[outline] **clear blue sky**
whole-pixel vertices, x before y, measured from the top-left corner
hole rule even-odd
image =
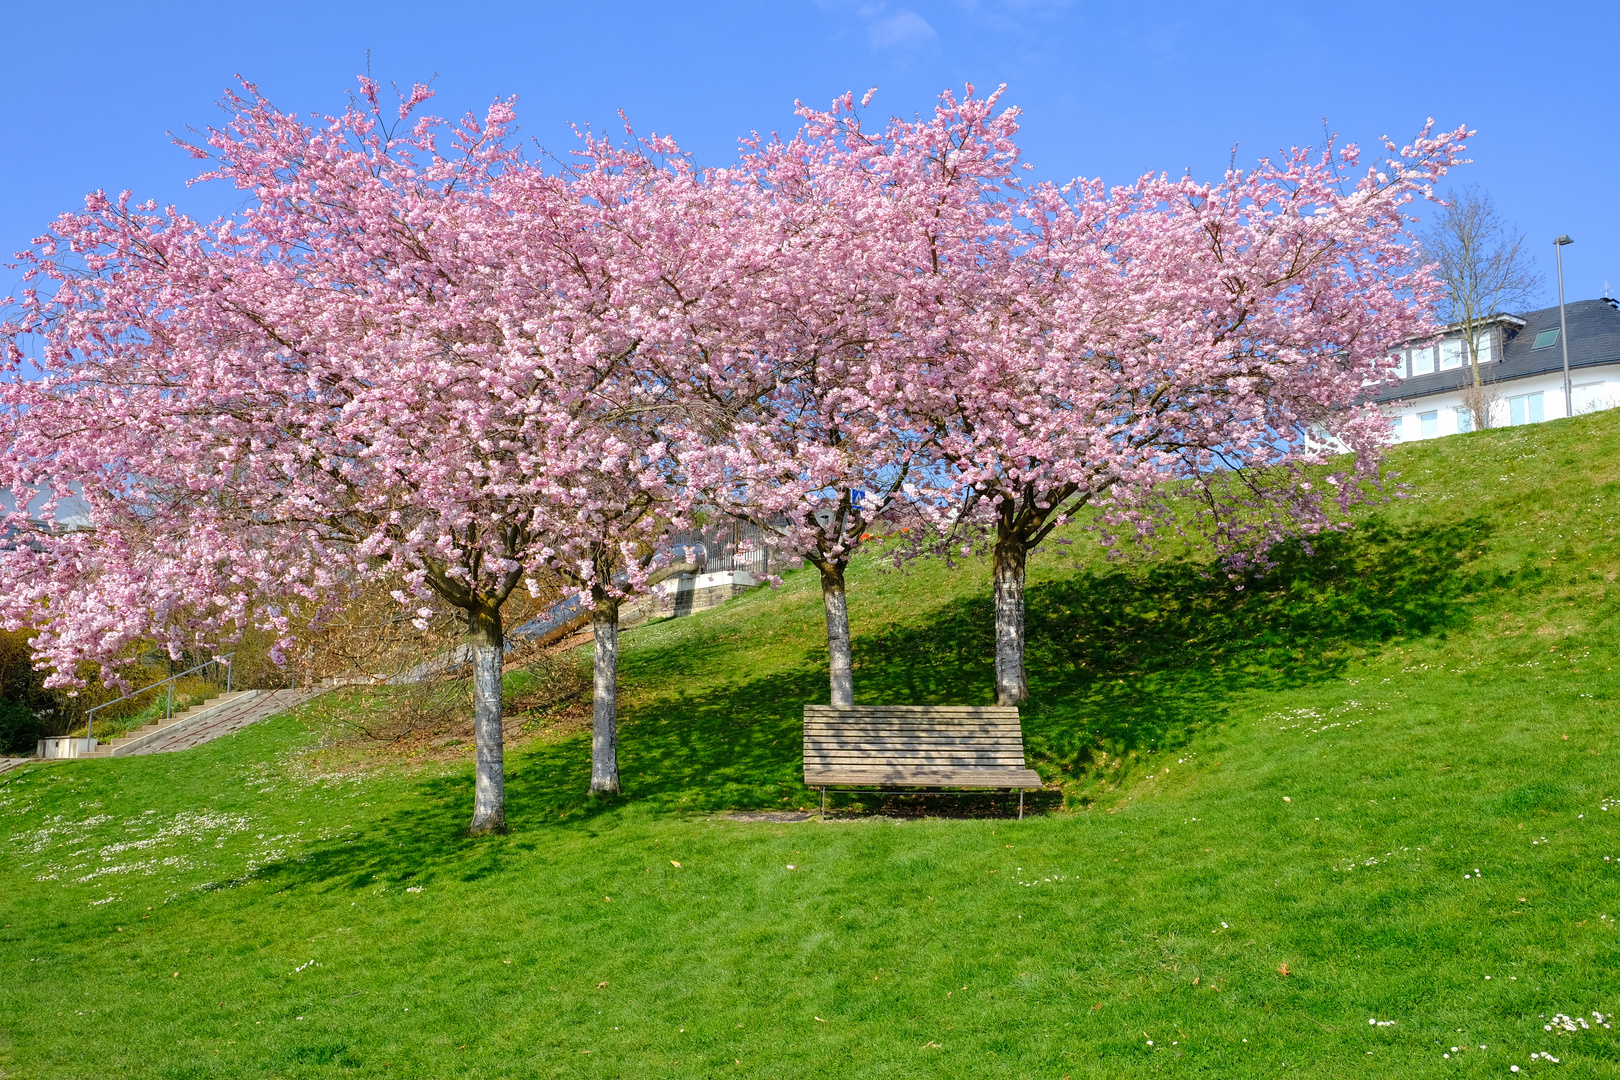
[[[92,188],[125,189],[208,216],[232,207],[231,194],[183,187],[196,165],[169,144],[165,132],[214,122],[219,91],[242,72],[286,109],[335,111],[370,55],[373,75],[403,84],[437,75],[439,113],[480,108],[496,95],[518,94],[523,133],[552,149],[569,148],[568,121],[611,124],[622,107],[640,129],[673,133],[706,164],[724,162],[747,130],[791,129],[793,100],[824,104],[841,91],[879,87],[872,109],[906,115],[925,110],[944,87],[1009,85],[1008,100],[1023,108],[1025,155],[1041,178],[1096,176],[1119,183],[1149,169],[1217,176],[1235,142],[1242,162],[1289,144],[1319,142],[1324,118],[1343,136],[1367,145],[1384,133],[1403,143],[1428,117],[1480,130],[1459,181],[1479,183],[1531,241],[1547,280],[1543,300],[1555,301],[1550,238],[1567,231],[1566,292],[1573,300],[1620,288],[1620,128],[1614,95],[1619,17],[1613,4],[1559,4],[1059,3],[1042,0],[580,4],[426,3],[9,4],[1,13],[0,252],[9,255]],[[18,275],[0,269],[0,295],[13,290]]]

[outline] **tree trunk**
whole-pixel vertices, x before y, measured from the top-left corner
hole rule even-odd
[[[836,707],[853,706],[851,647],[843,563],[828,563],[820,567],[829,656],[830,704]]]
[[[1029,697],[1024,666],[1024,599],[1026,547],[1022,536],[1004,532],[998,539],[993,553],[993,571],[995,623],[996,704],[1004,706],[1018,705]]]
[[[502,679],[503,637],[500,613],[497,607],[486,605],[469,610],[469,644],[473,668],[474,722],[476,753],[474,814],[469,829],[469,834],[505,833],[507,829],[504,813],[504,771],[502,717]]]
[[[617,794],[621,791],[617,757],[616,692],[619,605],[616,598],[596,597],[592,615],[594,657],[592,764],[590,790],[591,794]]]

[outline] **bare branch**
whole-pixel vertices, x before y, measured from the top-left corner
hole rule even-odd
[[[1438,275],[1447,289],[1442,314],[1458,331],[1465,345],[1474,388],[1483,386],[1478,359],[1480,342],[1491,316],[1524,307],[1542,286],[1542,279],[1524,242],[1524,235],[1508,227],[1501,219],[1489,194],[1473,186],[1451,193],[1422,242],[1423,255],[1437,266]],[[1481,407],[1474,417],[1475,427],[1490,427],[1491,417],[1484,395],[1475,395]]]

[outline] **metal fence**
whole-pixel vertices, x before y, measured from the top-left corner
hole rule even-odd
[[[770,570],[770,553],[764,542],[765,530],[749,522],[731,519],[705,529],[682,533],[672,538],[673,561],[686,561],[689,552],[700,573],[742,571],[762,579]],[[743,544],[752,541],[751,550],[740,550]]]

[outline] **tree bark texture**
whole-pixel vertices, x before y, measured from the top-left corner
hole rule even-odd
[[[469,610],[469,643],[473,670],[474,722],[476,754],[474,811],[469,834],[506,833],[505,809],[502,698],[503,633],[498,607],[486,605]]]
[[[1024,663],[1024,596],[1027,547],[1021,535],[1004,533],[998,540],[993,553],[993,572],[995,627],[996,705],[1015,706],[1027,699],[1028,691]]]
[[[843,564],[830,563],[820,567],[829,656],[830,704],[836,707],[853,706],[853,689],[850,635]]]
[[[596,598],[592,616],[594,647],[594,665],[592,759],[590,790],[591,794],[618,794],[621,789],[617,757],[616,680],[618,650],[619,606],[617,599],[605,596]]]

